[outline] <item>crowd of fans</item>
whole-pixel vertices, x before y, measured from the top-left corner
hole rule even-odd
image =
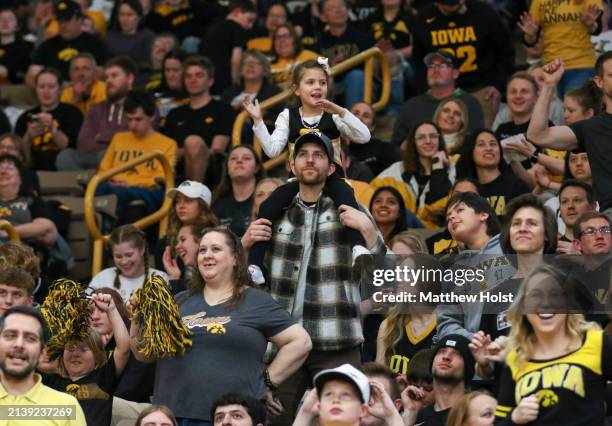
[[[612,425],[612,167],[612,60],[609,3],[601,0],[295,0],[4,0],[0,6],[0,84],[35,98],[25,109],[5,102],[0,109],[0,217],[14,226],[21,243],[0,232],[0,403],[11,425],[28,420],[43,425],[386,426]],[[164,194],[164,168],[157,158],[143,162],[99,185],[96,195],[115,195],[117,203],[105,268],[87,280],[90,326],[85,339],[67,342],[58,358],[46,350],[49,334],[40,309],[54,279],[71,275],[70,212],[60,203],[43,198],[37,171],[109,171],[153,152],[160,152],[172,167],[177,186]],[[145,350],[143,326],[132,315],[140,302],[132,296],[152,275],[163,278],[193,343],[182,355],[155,358]],[[380,112],[364,99],[364,70],[357,66],[332,77],[330,68],[374,46],[385,54],[392,86],[389,102]],[[172,200],[166,235],[157,240],[157,225],[141,231],[132,222],[159,209],[166,197]],[[397,268],[442,272],[435,279],[397,277],[378,283],[376,273]],[[261,103],[290,88],[291,98],[262,112]],[[236,114],[248,114],[237,141],[230,145]],[[286,153],[288,160],[269,170],[263,164]],[[380,93],[380,70],[375,66],[374,93]]]

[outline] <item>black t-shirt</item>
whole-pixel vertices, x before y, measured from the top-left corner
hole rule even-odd
[[[413,62],[417,69],[419,83],[425,87],[426,71],[423,60],[427,53],[438,50],[450,51],[457,58],[460,75],[456,85],[469,91],[493,84],[503,93],[509,71],[513,69],[514,61],[513,48],[509,32],[493,8],[484,2],[473,0],[466,0],[467,11],[463,14],[443,15],[435,5],[425,6],[415,18],[411,29],[413,37]]]
[[[423,426],[445,426],[448,415],[450,411],[450,408],[443,410],[439,411],[435,411],[433,402],[432,403],[418,412],[417,418],[414,425]]]
[[[499,219],[505,214],[506,206],[513,198],[522,194],[530,192],[528,185],[509,171],[507,171],[494,180],[489,183],[479,185],[479,194],[483,197],[487,199],[498,217]]]
[[[374,178],[374,176],[371,171],[366,165],[359,161],[353,158],[349,167],[347,171],[347,177],[353,180],[360,181],[368,183]]]
[[[69,147],[76,148],[76,143],[83,120],[83,116],[80,110],[71,104],[59,103],[55,109],[47,112],[52,115],[60,130],[68,137]],[[55,158],[60,150],[53,141],[54,140],[50,129],[42,135],[33,138],[31,149],[34,169],[39,170],[55,170]],[[17,121],[15,128],[15,132],[23,138],[27,130],[27,125],[33,118],[33,116],[42,112],[40,105],[23,113]]]
[[[13,42],[5,45],[0,44],[0,64],[8,69],[8,79],[12,84],[22,83],[26,72],[30,64],[32,54],[34,47],[32,43],[31,43],[18,38]]]
[[[612,145],[610,142],[610,135],[612,135],[612,114],[603,111],[602,113],[590,119],[579,121],[569,126],[575,135],[579,147],[587,152],[593,178],[593,189],[602,211],[612,207],[612,160]]]
[[[92,426],[107,426],[111,425],[113,396],[118,382],[114,360],[112,355],[104,365],[79,380],[73,381],[69,378],[65,378],[57,374],[47,375],[43,375],[43,380],[44,384],[56,390],[67,393],[75,397],[79,401],[84,413],[87,425]]]
[[[37,49],[34,54],[32,62],[34,64],[50,67],[54,67],[60,71],[64,80],[69,80],[69,63],[78,53],[87,52],[94,56],[98,64],[104,64],[109,58],[109,54],[106,46],[100,37],[84,32],[79,36],[72,40],[65,40],[59,35],[51,38],[43,42]]]
[[[231,191],[229,193],[216,201],[212,206],[212,210],[219,219],[222,224],[228,226],[232,232],[241,237],[245,232],[250,222],[251,213],[254,197],[253,195],[244,201],[240,202],[235,200]]]
[[[387,40],[391,42],[393,48],[398,49],[404,48],[411,45],[411,37],[409,29],[411,16],[407,13],[400,11],[392,21],[387,21],[384,16],[382,9],[378,9],[377,11],[368,17],[366,24],[367,30],[376,42],[383,40]]]
[[[397,162],[400,157],[399,147],[390,143],[386,143],[374,138],[372,138],[368,143],[364,144],[351,143],[350,148],[350,154],[359,161],[369,167],[373,175],[376,176],[394,163]]]
[[[20,196],[15,199],[10,201],[0,201],[0,219],[6,220],[13,225],[18,225],[30,223],[37,218],[46,218],[52,220],[51,214],[45,203],[41,198],[33,196]]]
[[[234,111],[229,105],[219,101],[212,99],[209,103],[203,107],[194,110],[189,104],[178,107],[170,111],[167,116],[163,133],[177,142],[178,147],[182,147],[184,143],[185,138],[191,135],[201,136],[206,143],[210,148],[213,138],[217,135],[230,136],[233,123]]]
[[[337,57],[342,57],[344,61],[373,46],[374,42],[368,35],[356,29],[349,25],[343,34],[339,36],[334,36],[328,31],[324,31],[318,39],[316,46],[313,50],[328,58],[330,65],[333,64]],[[337,80],[341,80],[344,73],[334,78]]]
[[[170,32],[176,35],[179,40],[181,41],[188,36],[194,36],[199,37],[201,34],[202,25],[197,22],[189,2],[185,1],[176,8],[170,7],[166,5],[161,5],[154,10],[147,19],[147,24],[155,33]]]
[[[217,95],[221,95],[225,89],[232,85],[231,64],[231,60],[232,50],[237,47],[245,48],[246,46],[248,35],[245,29],[237,23],[228,19],[223,19],[211,25],[205,36],[203,38],[199,47],[200,53],[212,60],[215,65],[215,80],[214,84],[211,88],[211,94]]]

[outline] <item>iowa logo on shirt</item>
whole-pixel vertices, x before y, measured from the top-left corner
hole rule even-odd
[[[199,328],[205,328],[208,333],[213,334],[226,334],[227,331],[224,325],[231,322],[231,316],[212,317],[206,318],[206,312],[203,311],[192,315],[184,316],[182,319],[186,327],[190,329]]]
[[[69,47],[62,50],[58,53],[58,59],[65,62],[69,62],[70,61],[79,54],[79,50]]]
[[[12,211],[9,209],[5,207],[0,207],[0,218],[8,217],[12,216]]]
[[[79,400],[109,400],[110,396],[95,383],[87,383],[82,385],[76,384],[71,384],[67,385],[65,392],[73,396]]]
[[[523,398],[531,394],[538,389],[538,398],[543,406],[547,406],[543,403],[544,399],[549,406],[556,402],[553,396],[554,392],[542,392],[554,388],[562,388],[572,392],[583,398],[585,397],[585,386],[583,372],[579,366],[563,363],[561,364],[555,364],[523,375],[518,381],[515,388],[515,400],[518,402]]]

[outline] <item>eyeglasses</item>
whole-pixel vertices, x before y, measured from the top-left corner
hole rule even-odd
[[[579,235],[580,237],[585,236],[593,236],[597,233],[601,233],[603,235],[607,235],[611,234],[612,230],[610,226],[603,226],[598,228],[592,227],[588,227],[581,231]]]
[[[261,65],[263,64],[259,61],[251,60],[247,60],[243,62],[242,63],[243,66],[252,65]]]
[[[439,63],[435,64],[429,64],[428,67],[430,69],[446,69],[451,68],[451,65],[447,63]]]
[[[440,135],[437,133],[432,133],[430,134],[422,134],[416,135],[415,140],[417,141],[434,140],[438,140]]]

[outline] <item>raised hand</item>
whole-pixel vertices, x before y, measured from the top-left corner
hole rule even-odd
[[[92,296],[92,301],[99,310],[107,313],[107,314],[116,308],[113,300],[111,295],[102,293],[94,293]]]
[[[489,355],[488,346],[492,341],[490,335],[486,335],[483,331],[479,331],[474,333],[471,341],[468,345],[477,363],[483,366],[489,365],[490,362],[488,357]]]
[[[323,99],[319,99],[316,103],[317,108],[318,107],[323,111],[332,114],[337,114],[341,116],[342,118],[344,115],[345,109],[334,103],[326,99],[321,98]]]
[[[579,15],[580,21],[588,28],[590,33],[594,30],[594,26],[598,18],[604,11],[594,4],[589,4],[586,11],[582,11]]]
[[[553,88],[560,80],[564,72],[564,65],[561,59],[556,59],[551,62],[543,66],[542,69],[544,72],[542,78],[543,84]]]
[[[245,96],[243,100],[243,106],[252,119],[255,123],[259,122],[263,120],[263,114],[261,108],[257,99],[252,100],[250,96]]]
[[[368,404],[368,412],[374,417],[381,419],[389,419],[400,415],[390,397],[381,384],[375,381],[370,381],[370,385],[372,392],[371,398]]]
[[[181,275],[181,271],[175,259],[172,257],[171,248],[170,246],[166,246],[162,258],[162,263],[163,261],[164,268],[168,275],[170,279],[179,279]]]
[[[424,405],[425,391],[418,387],[413,385],[409,385],[402,391],[401,396],[402,404],[405,410],[414,413],[418,412]]]
[[[528,39],[528,42],[534,42],[537,36],[539,29],[538,23],[534,21],[530,13],[526,12],[521,15],[521,16],[517,24],[519,28],[523,31]]]

